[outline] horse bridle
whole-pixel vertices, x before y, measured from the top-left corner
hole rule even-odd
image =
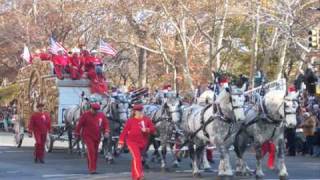
[[[229,93],[230,95],[229,100],[231,105],[231,109],[233,113],[233,116],[236,117],[235,112],[236,109],[244,108],[244,105],[234,105],[233,102],[232,96],[236,95],[240,96],[243,94],[239,93],[234,93],[234,94],[230,92]],[[220,105],[218,105],[219,109],[220,112],[223,117],[228,120],[223,113],[221,109]],[[233,121],[235,120],[231,120],[231,122]]]
[[[172,120],[172,114],[175,113],[179,113],[180,115],[179,123],[180,121],[181,123],[182,117],[181,118],[182,113],[181,104],[182,104],[180,100],[179,101],[179,108],[177,108],[173,111],[171,111],[170,112],[169,107],[166,103],[168,102],[165,102],[163,106],[164,106],[165,111],[167,111],[169,115],[169,118],[163,118],[166,119],[171,122]]]
[[[296,111],[292,112],[288,112],[286,111],[287,107],[289,107],[286,102],[287,101],[297,102],[297,100],[293,99],[286,99],[286,97],[284,97],[284,101],[281,103],[277,109],[278,112],[279,110],[282,106],[282,105],[284,106],[283,109],[284,112],[283,113],[284,116],[282,117],[280,114],[280,119],[283,120],[285,120],[288,114],[289,115],[296,114]],[[268,122],[277,124],[282,122],[283,121],[278,121],[270,116],[268,112],[267,107],[266,107],[264,99],[263,99],[260,104],[262,112],[264,113],[265,117],[265,118]]]
[[[299,101],[295,99],[288,99],[284,98],[284,119],[285,119],[287,115],[293,115],[291,114],[295,115],[298,113],[295,111],[291,112],[287,112],[286,110],[288,106],[289,107],[286,102],[287,101],[292,101],[290,102],[299,104]]]

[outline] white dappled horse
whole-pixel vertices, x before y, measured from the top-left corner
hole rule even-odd
[[[257,99],[261,99],[254,105],[250,106],[246,113],[246,120],[236,137],[235,145],[235,149],[238,159],[236,171],[238,175],[245,175],[249,173],[248,168],[243,159],[243,155],[247,147],[247,143],[252,143],[255,148],[257,161],[256,172],[256,176],[260,178],[264,176],[261,165],[262,156],[261,149],[263,143],[270,140],[276,145],[277,157],[279,161],[279,177],[285,177],[289,175],[286,168],[284,159],[285,153],[284,130],[285,126],[290,127],[296,126],[296,113],[298,106],[298,97],[299,93],[286,94],[286,90],[271,90],[263,97]]]
[[[205,107],[198,105],[193,105],[184,109],[182,117],[181,127],[190,141],[189,145],[189,149],[192,161],[192,167],[193,175],[196,176],[200,175],[199,170],[199,165],[204,152],[205,143],[208,142],[217,146],[221,154],[219,168],[218,172],[219,176],[232,176],[233,174],[230,162],[228,149],[234,142],[235,135],[240,126],[239,123],[245,119],[244,107],[245,99],[243,92],[244,89],[234,88],[236,89],[228,88],[223,88],[219,95],[218,94],[213,104],[211,104]],[[194,149],[194,145],[198,146]]]

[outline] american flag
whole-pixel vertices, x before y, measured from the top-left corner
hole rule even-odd
[[[117,50],[116,50],[110,45],[102,40],[100,40],[99,49],[100,52],[111,55],[111,56],[115,56],[117,54]]]
[[[67,51],[60,43],[59,43],[54,40],[53,37],[50,37],[50,43],[49,52],[50,52],[55,55],[58,54],[58,50],[61,49],[63,50],[66,55]]]
[[[23,53],[21,54],[21,58],[25,60],[28,64],[32,63],[31,60],[32,58],[29,50],[27,46],[25,44],[24,46]]]

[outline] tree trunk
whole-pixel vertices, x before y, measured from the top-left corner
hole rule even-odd
[[[284,67],[285,63],[286,54],[288,43],[288,39],[285,39],[283,43],[283,46],[281,50],[281,54],[278,67],[278,72],[277,79],[280,79],[282,76],[283,70],[286,68]]]
[[[263,69],[268,66],[269,62],[270,64],[270,59],[273,52],[274,47],[276,43],[276,41],[278,37],[278,28],[275,28],[274,32],[272,37],[273,37],[270,45],[267,49],[266,56],[264,57],[264,61],[261,63],[262,65],[261,69],[262,68]]]
[[[173,67],[173,83],[174,89],[177,93],[178,91],[178,83],[177,74],[178,74],[176,65],[174,66]]]
[[[138,64],[139,68],[138,77],[138,83],[139,87],[145,87],[147,82],[147,53],[145,49],[141,48],[140,47],[139,53]]]
[[[184,77],[187,83],[192,90],[193,92],[195,89],[193,83],[193,81],[190,73],[189,62],[189,57],[187,41],[187,36],[186,22],[186,17],[184,17],[181,22],[181,31],[180,38],[183,49],[182,48],[183,56],[183,65],[182,63],[183,73]]]
[[[223,15],[219,29],[219,32],[217,41],[217,45],[215,51],[217,52],[216,57],[216,67],[214,68],[219,69],[221,65],[220,51],[219,53],[218,50],[222,47],[222,43],[224,35],[225,23],[227,15],[228,7],[228,2],[229,4],[228,0],[225,0],[224,3],[224,11]]]
[[[253,88],[254,86],[254,74],[257,69],[256,68],[257,59],[258,51],[258,38],[259,34],[260,20],[259,21],[260,7],[261,7],[260,2],[259,0],[256,0],[256,12],[255,21],[253,24],[254,29],[253,33],[252,42],[252,50],[251,59],[250,76],[250,81]]]
[[[37,8],[37,0],[33,0],[32,4],[32,8],[34,19],[34,23],[37,24],[37,17],[38,13]]]

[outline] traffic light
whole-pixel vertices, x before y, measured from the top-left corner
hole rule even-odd
[[[309,34],[309,47],[314,48],[318,48],[319,46],[319,29],[313,29],[311,30],[310,30],[308,34]]]

